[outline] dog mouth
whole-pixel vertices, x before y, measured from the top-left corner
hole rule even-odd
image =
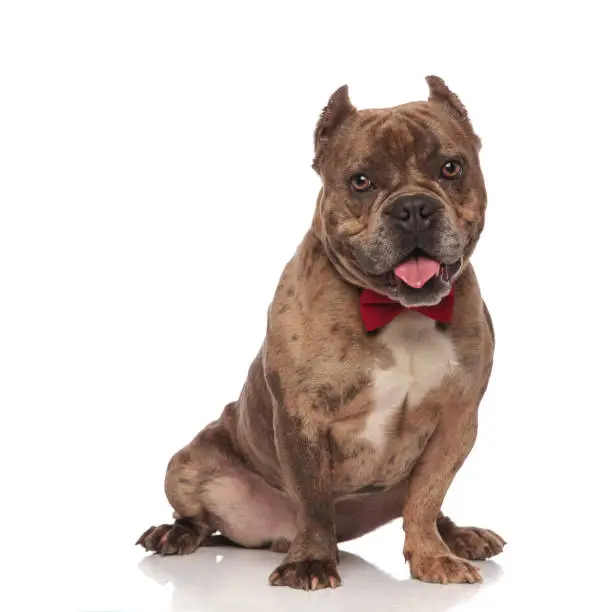
[[[452,263],[445,263],[431,258],[420,252],[415,252],[407,259],[393,269],[389,279],[391,286],[397,287],[403,284],[407,285],[413,289],[419,290],[435,280],[441,280],[448,284],[450,284],[461,268],[462,262],[462,258]]]

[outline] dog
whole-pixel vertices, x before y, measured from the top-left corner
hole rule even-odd
[[[403,553],[414,578],[438,584],[481,582],[479,570],[470,560],[484,560],[501,552],[506,542],[491,530],[458,526],[440,511],[445,494],[476,441],[478,408],[491,376],[495,340],[493,326],[470,260],[484,226],[487,196],[479,161],[481,145],[462,102],[438,76],[428,76],[429,98],[390,108],[357,110],[350,101],[347,85],[336,90],[321,113],[315,130],[313,167],[322,181],[311,226],[282,274],[267,316],[267,334],[238,398],[169,461],[164,488],[174,512],[175,523],[148,528],[136,542],[159,555],[188,554],[220,537],[239,545],[287,553],[283,561],[270,575],[269,584],[308,590],[339,587],[338,543],[359,537],[395,519],[403,518]]]

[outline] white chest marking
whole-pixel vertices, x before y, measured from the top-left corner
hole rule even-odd
[[[452,372],[457,365],[454,347],[450,338],[436,329],[435,322],[429,318],[414,312],[405,312],[390,323],[380,333],[380,341],[384,342],[391,351],[395,363],[386,370],[376,364],[373,370],[373,408],[366,421],[362,436],[377,448],[383,447],[388,434],[388,428],[398,411],[417,407],[428,392],[438,387],[446,375]]]

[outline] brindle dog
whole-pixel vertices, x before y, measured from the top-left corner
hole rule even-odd
[[[440,509],[450,484],[476,441],[478,407],[488,383],[493,361],[494,332],[470,259],[484,225],[486,191],[479,163],[480,142],[460,101],[439,77],[428,77],[429,99],[386,109],[357,110],[350,102],[346,85],[333,93],[316,126],[314,168],[323,180],[312,225],[283,273],[269,311],[266,338],[251,367],[238,401],[228,404],[220,415],[170,460],[164,487],[177,522],[148,529],[137,543],[160,554],[187,554],[214,540],[214,532],[242,546],[286,552],[286,557],[268,578],[271,584],[311,590],[339,586],[337,543],[358,537],[402,516],[405,535],[403,551],[414,578],[437,583],[480,582],[480,572],[469,560],[488,558],[501,552],[506,542],[490,530],[456,526]],[[381,329],[367,333],[360,314],[360,294],[366,288],[400,303],[407,309]],[[409,307],[438,304],[453,288],[454,306],[451,323],[439,323]]]

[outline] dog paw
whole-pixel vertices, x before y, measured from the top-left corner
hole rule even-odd
[[[205,536],[196,526],[188,526],[179,522],[177,522],[172,525],[165,524],[155,527],[151,527],[143,533],[137,541],[135,545],[141,545],[148,551],[157,553],[163,556],[168,555],[183,555],[192,553],[200,547]]]
[[[454,583],[473,583],[482,582],[482,578],[479,570],[477,567],[465,560],[452,555],[422,556],[415,554],[410,560],[410,568],[412,577],[426,582],[445,584]]]
[[[297,589],[310,590],[316,590],[326,588],[335,588],[341,585],[341,580],[337,572],[336,566],[336,562],[331,560],[311,559],[306,559],[295,562],[282,563],[269,577],[269,583],[273,586],[286,586]]]
[[[444,540],[447,545],[454,554],[465,559],[476,560],[484,560],[501,553],[506,543],[501,537],[491,530],[469,527],[464,528],[456,527],[449,533],[444,535]]]

